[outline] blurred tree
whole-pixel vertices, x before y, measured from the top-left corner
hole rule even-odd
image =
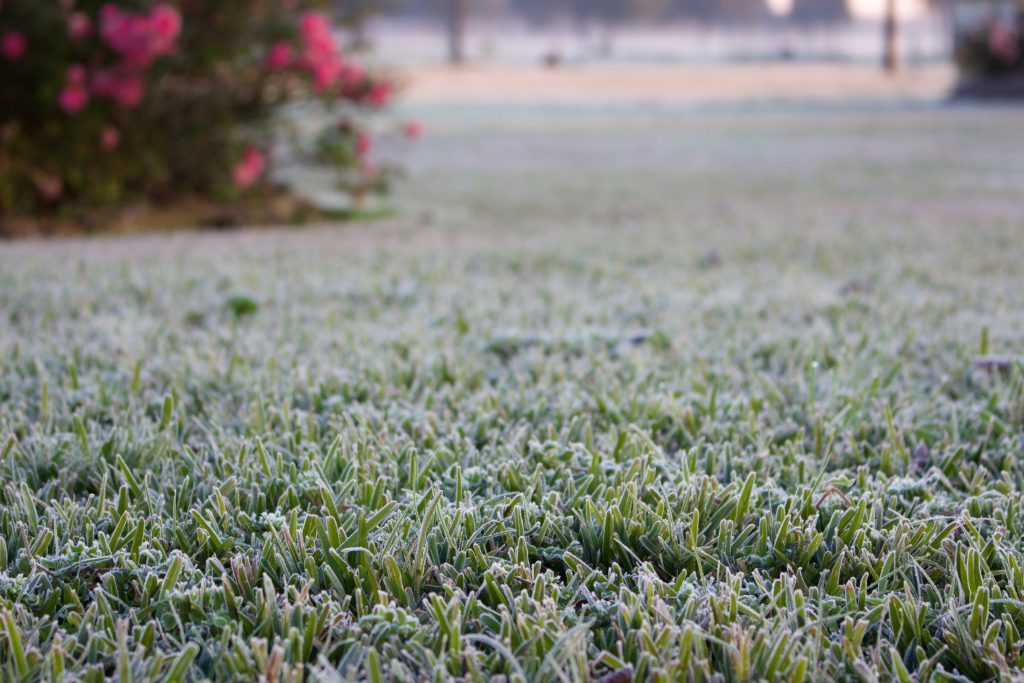
[[[714,21],[716,16],[716,11],[719,0],[673,0],[671,13],[675,17],[691,21],[707,22]]]
[[[530,23],[536,25],[543,25],[549,23],[568,12],[567,2],[563,1],[543,0],[517,0],[509,4]]]
[[[365,28],[366,22],[369,18],[376,14],[393,9],[394,3],[387,0],[334,0],[335,15],[340,23],[349,28],[352,35],[354,46],[358,49],[367,47]]]
[[[809,23],[833,23],[845,21],[851,18],[847,0],[794,0],[790,17],[794,20]]]
[[[886,0],[886,13],[883,25],[883,43],[884,47],[883,62],[883,68],[890,73],[895,73],[899,67],[898,36],[899,32],[897,0]]]
[[[770,17],[771,13],[765,0],[718,0],[715,7],[714,18],[721,21],[732,23],[750,23],[764,20]]]
[[[620,22],[627,17],[626,0],[571,0],[572,11],[578,22],[595,21],[607,25]]]
[[[631,20],[642,22],[656,22],[665,19],[674,4],[672,0],[626,0],[628,7],[628,13]]]
[[[395,8],[397,3],[387,0],[334,0],[335,15],[342,24],[349,25],[361,24],[373,15],[389,11]]]
[[[770,16],[766,0],[503,0],[502,6],[534,24],[541,25],[569,17],[582,24],[593,23],[608,26],[628,21],[659,21],[671,18],[705,22],[721,21],[744,22],[761,20]],[[407,16],[425,16],[450,21],[455,0],[388,0],[382,9],[391,13]],[[846,17],[844,0],[796,0],[797,4],[805,3],[811,9],[810,14]],[[479,0],[468,0],[468,6],[460,9],[476,16],[481,8]],[[838,3],[844,9],[839,13],[827,7]],[[817,9],[818,4],[826,6],[820,13]],[[339,2],[359,2],[359,0],[339,0]],[[363,0],[371,5],[373,0]]]
[[[465,36],[470,0],[448,0],[448,24],[449,46],[449,61],[456,65],[463,63],[465,58]]]

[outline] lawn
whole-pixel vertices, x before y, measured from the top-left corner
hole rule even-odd
[[[228,232],[0,243],[0,677],[9,680],[303,680],[627,681],[632,680],[1007,680],[1024,674],[1024,367],[975,368],[976,356],[1024,352],[1024,150],[1019,110],[921,105],[760,105],[751,113],[732,106],[479,106],[412,104],[431,132],[414,151],[394,216],[372,223]]]

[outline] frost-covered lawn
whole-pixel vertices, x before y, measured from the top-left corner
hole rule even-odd
[[[7,679],[198,679],[538,680],[642,680],[812,680],[1007,679],[1024,673],[1024,370],[972,370],[975,355],[1024,353],[1024,155],[1019,109],[767,108],[751,114],[728,110],[509,108],[420,106],[430,132],[414,153],[398,216],[380,223],[264,231],[0,244],[0,674]]]

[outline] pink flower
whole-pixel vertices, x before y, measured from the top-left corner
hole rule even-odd
[[[94,74],[91,80],[91,89],[94,94],[112,99],[117,77],[113,72],[104,70],[97,70]]]
[[[121,137],[119,130],[112,126],[108,126],[103,129],[101,136],[101,145],[102,149],[109,152],[116,148],[119,145]]]
[[[299,61],[301,66],[309,71],[314,81],[314,88],[321,93],[326,92],[336,84],[345,72],[346,66],[341,57],[331,32],[330,20],[324,15],[316,12],[306,12],[301,15],[299,25],[302,42],[302,54]]]
[[[327,16],[319,12],[308,11],[303,13],[300,19],[300,30],[305,40],[311,42],[316,42],[324,37],[330,37],[330,21]]]
[[[287,68],[291,65],[293,58],[293,48],[287,41],[279,41],[272,46],[267,56],[266,63],[267,68],[271,70],[281,70]]]
[[[182,26],[181,16],[177,9],[169,5],[161,4],[154,8],[149,17],[150,29],[154,37],[153,48],[157,54],[169,54],[174,51],[176,41],[180,33]]]
[[[372,140],[368,134],[360,133],[357,137],[355,143],[355,148],[356,154],[360,157],[366,156],[372,148]]]
[[[244,189],[252,186],[264,173],[266,166],[266,161],[263,153],[253,147],[247,147],[239,161],[234,167],[233,172],[234,183],[238,187]]]
[[[74,12],[68,16],[68,34],[74,40],[82,40],[89,37],[92,33],[93,29],[93,25],[91,19],[83,12]]]
[[[141,76],[134,72],[113,72],[105,71],[97,73],[93,79],[92,88],[96,94],[114,101],[124,109],[131,109],[137,107],[144,98],[146,86]]]
[[[365,79],[365,71],[360,65],[351,63],[345,63],[342,68],[341,79],[346,88],[354,88],[361,84]]]
[[[72,64],[67,71],[67,79],[70,84],[77,86],[81,86],[85,84],[87,76],[87,70],[82,64]]]
[[[98,71],[92,79],[91,88],[96,95],[112,100],[125,109],[131,109],[138,106],[144,97],[146,87],[141,75],[133,71]]]
[[[145,93],[145,83],[138,74],[128,73],[109,77],[111,82],[102,89],[102,94],[114,100],[124,109],[129,110],[134,109],[141,103]],[[96,89],[98,93],[100,89],[97,85]]]
[[[4,34],[0,39],[0,51],[6,59],[13,61],[22,58],[27,50],[27,40],[24,34],[16,31],[12,31]]]
[[[996,20],[989,25],[988,44],[989,51],[1007,65],[1011,65],[1017,60],[1020,50],[1019,45],[1020,43],[1018,33],[1015,27],[1003,21]]]
[[[126,109],[131,109],[137,107],[141,102],[145,95],[145,84],[141,77],[137,75],[130,75],[120,79],[116,87],[113,98],[120,106]]]
[[[56,176],[49,175],[36,179],[35,183],[37,190],[42,198],[47,201],[55,201],[61,194],[63,190],[63,184],[61,179]]]
[[[366,96],[366,100],[371,106],[379,108],[386,106],[391,99],[393,93],[392,86],[386,82],[377,82],[371,86]]]
[[[100,34],[103,41],[111,50],[119,54],[127,65],[136,68],[145,68],[157,57],[171,54],[175,49],[175,42],[181,30],[181,17],[177,10],[169,5],[163,4],[156,6],[149,15],[129,13],[122,10],[116,5],[107,2],[100,10]]]
[[[143,34],[144,28],[144,20],[136,16],[123,11],[117,6],[111,3],[107,3],[102,6],[100,13],[100,34],[103,41],[109,48],[134,64],[142,66],[141,62],[146,62],[148,56],[145,51],[147,41]]]
[[[59,99],[59,105],[68,114],[76,114],[82,110],[88,105],[89,99],[89,94],[87,90],[80,85],[72,84],[64,88],[60,94]]]
[[[417,121],[412,121],[407,123],[404,129],[404,134],[407,139],[414,140],[421,138],[424,132],[424,128],[423,124]]]
[[[329,61],[316,62],[310,66],[314,81],[314,87],[318,92],[323,93],[327,91],[336,83],[341,72],[340,66],[337,62]]]

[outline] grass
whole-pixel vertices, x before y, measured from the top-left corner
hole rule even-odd
[[[336,680],[609,681],[1011,680],[1024,673],[1024,368],[985,372],[971,365],[979,353],[1019,354],[1024,345],[1020,112],[978,109],[660,112],[512,109],[496,124],[485,111],[423,109],[433,132],[416,151],[402,214],[372,225],[205,235],[167,235],[0,244],[0,676],[7,680]]]

